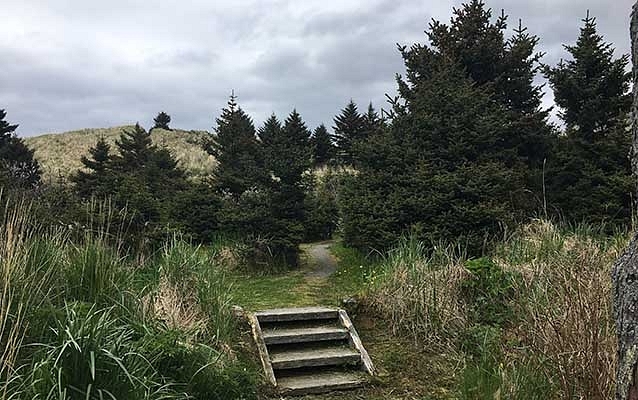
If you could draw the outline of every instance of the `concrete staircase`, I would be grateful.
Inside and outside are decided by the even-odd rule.
[[[337,390],[353,389],[361,386],[366,382],[368,375],[374,375],[374,367],[352,323],[345,310],[321,307],[277,309],[256,312],[249,317],[266,376],[281,394],[292,395],[314,394]]]

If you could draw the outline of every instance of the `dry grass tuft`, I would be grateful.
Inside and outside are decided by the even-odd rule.
[[[171,329],[179,330],[196,335],[205,330],[208,320],[199,307],[195,293],[185,293],[176,286],[172,284],[165,277],[161,277],[158,291],[149,298],[144,301],[150,306],[152,314],[165,323]]]
[[[548,221],[539,220],[522,227],[516,235],[500,246],[492,258],[504,270],[512,273],[515,296],[511,305],[513,313],[509,321],[498,328],[500,332],[498,346],[502,355],[491,355],[499,358],[498,373],[498,393],[536,393],[530,377],[541,375],[543,384],[551,385],[554,398],[607,399],[613,397],[616,356],[616,339],[612,308],[611,266],[626,246],[625,236],[605,237],[583,226],[565,232]],[[462,293],[462,284],[468,277],[463,258],[449,248],[432,250],[413,240],[405,240],[383,263],[384,271],[377,284],[373,284],[366,301],[389,322],[394,332],[410,336],[417,344],[448,351],[452,357],[458,356],[458,345],[463,333],[473,329]]]
[[[616,345],[615,328],[612,311],[612,289],[610,275],[610,267],[623,250],[623,241],[596,241],[593,237],[576,234],[560,234],[555,227],[547,226],[530,234],[530,230],[523,232],[522,242],[536,249],[552,247],[556,250],[550,253],[540,252],[538,256],[513,267],[521,271],[523,276],[516,291],[522,295],[518,307],[518,313],[523,319],[512,331],[531,354],[541,355],[551,367],[547,374],[558,384],[562,398],[606,399],[613,397],[616,356]]]
[[[463,266],[463,257],[454,252],[452,248],[441,247],[434,255],[428,256],[424,245],[414,240],[406,239],[385,259],[383,276],[379,278],[382,284],[374,285],[368,299],[371,306],[379,312],[389,321],[394,333],[408,334],[415,342],[424,343],[428,345],[443,346],[450,348],[467,325],[467,311],[460,292],[460,284],[468,274]]]

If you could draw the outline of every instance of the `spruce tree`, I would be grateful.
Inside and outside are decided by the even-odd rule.
[[[5,119],[6,117],[6,112],[4,109],[0,109],[0,140],[4,141],[10,139],[15,131],[19,125],[16,124],[14,125],[9,124]]]
[[[152,129],[158,128],[166,130],[171,130],[169,126],[171,119],[170,115],[169,115],[163,111],[162,110],[154,119],[154,125]]]
[[[15,187],[33,187],[39,185],[41,172],[39,164],[34,157],[34,151],[28,148],[22,139],[15,136],[15,131],[19,125],[11,125],[5,120],[6,114],[5,109],[0,109],[0,184]]]
[[[572,59],[567,61],[561,61],[557,67],[545,69],[546,75],[554,92],[555,102],[560,109],[559,115],[564,122],[570,135],[579,137],[588,142],[593,142],[613,133],[618,129],[625,129],[631,102],[629,94],[630,75],[626,70],[629,61],[628,54],[614,59],[614,48],[612,44],[604,42],[603,36],[598,35],[596,21],[588,15],[583,21],[584,25],[575,45],[565,47]]]
[[[271,216],[272,220],[268,230],[272,245],[276,253],[280,254],[288,264],[295,265],[297,261],[298,244],[303,240],[304,232],[304,202],[306,187],[304,179],[304,175],[311,165],[312,156],[309,143],[310,133],[298,112],[294,110],[284,122],[283,128],[279,125],[275,118],[271,118],[260,131],[260,136],[268,139],[264,141],[265,150],[268,155],[266,166],[273,178],[270,183]]]
[[[263,186],[264,182],[267,177],[264,170],[264,158],[263,151],[257,139],[255,130],[252,120],[236,103],[236,97],[232,95],[226,108],[222,109],[222,114],[216,121],[217,125],[215,129],[216,134],[206,146],[206,150],[217,159],[218,165],[213,174],[216,187],[221,193],[230,195],[236,199],[249,190],[256,190]]]
[[[116,160],[118,169],[128,172],[135,172],[149,163],[153,153],[157,148],[153,145],[150,132],[148,132],[137,123],[133,130],[125,130],[120,136],[119,140],[116,140],[116,145],[119,151],[119,155]]]
[[[359,146],[357,174],[347,177],[340,196],[343,218],[342,224],[345,242],[358,247],[382,249],[389,247],[403,233],[410,231],[423,239],[437,242],[462,240],[470,254],[480,254],[490,239],[525,216],[529,202],[527,189],[534,181],[545,154],[526,153],[528,143],[538,144],[537,148],[546,149],[555,134],[546,122],[547,112],[540,109],[541,91],[533,82],[538,70],[538,54],[533,51],[538,41],[520,25],[511,39],[505,39],[506,19],[504,15],[492,22],[491,12],[482,1],[474,0],[455,11],[450,26],[434,21],[426,33],[431,43],[400,47],[407,75],[398,79],[399,98],[392,102],[391,124],[372,135]]]
[[[359,112],[355,103],[351,100],[340,114],[334,118],[333,138],[337,151],[337,161],[343,165],[353,165],[356,159],[356,155],[354,150],[357,143],[363,139],[364,130],[363,119]]]
[[[378,134],[385,128],[385,122],[380,116],[371,103],[370,102],[367,111],[362,117],[363,121],[363,140],[365,140],[373,135]]]
[[[406,65],[410,65],[412,76],[408,79],[414,79],[418,75],[427,80],[429,72],[426,59],[430,53],[435,53],[449,58],[460,65],[474,82],[491,90],[493,98],[506,108],[511,114],[508,122],[511,128],[505,135],[503,139],[516,148],[517,152],[511,162],[522,162],[532,169],[538,169],[546,157],[554,136],[554,132],[547,122],[548,110],[542,110],[542,86],[534,85],[534,79],[540,71],[540,60],[544,54],[537,52],[538,38],[530,34],[520,21],[511,38],[506,38],[507,16],[503,13],[493,22],[492,12],[482,0],[472,0],[454,11],[449,25],[437,21],[433,21],[427,34],[432,46],[415,45],[407,54],[412,55],[406,59]]]
[[[100,137],[94,146],[89,149],[89,157],[82,156],[81,161],[86,171],[80,170],[71,176],[71,180],[75,185],[76,192],[83,198],[88,198],[94,195],[99,197],[103,197],[113,193],[114,189],[114,179],[112,167],[112,156],[110,150],[110,146],[103,137]]]
[[[550,203],[557,207],[563,216],[572,222],[607,223],[609,227],[629,225],[631,215],[631,194],[632,188],[629,155],[631,144],[631,138],[627,128],[627,123],[631,105],[630,88],[630,74],[625,71],[629,60],[627,54],[614,59],[614,48],[598,33],[595,19],[586,15],[576,44],[564,47],[572,58],[561,62],[555,67],[545,67],[545,73],[553,90],[560,117],[565,122],[565,134],[561,137],[548,172],[548,196]]]
[[[310,143],[313,153],[313,157],[314,165],[317,166],[326,165],[335,158],[335,147],[325,125],[321,124],[315,129],[311,138]]]
[[[236,98],[233,93],[227,106],[216,120],[215,133],[204,146],[205,150],[216,158],[218,164],[212,175],[212,184],[215,196],[221,207],[215,221],[225,233],[246,241],[253,247],[255,258],[252,262],[264,262],[261,256],[268,253],[262,240],[270,225],[270,209],[268,193],[270,177],[265,167],[263,144],[258,140],[251,118],[237,105]]]
[[[264,160],[266,165],[270,165],[274,163],[277,158],[282,156],[279,154],[274,154],[281,149],[276,145],[275,141],[279,141],[282,134],[282,127],[281,123],[273,113],[265,122],[263,126],[259,129],[258,134],[260,140],[263,146],[264,154]]]

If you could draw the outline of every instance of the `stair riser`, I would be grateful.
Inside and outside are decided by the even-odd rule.
[[[337,311],[328,311],[324,312],[309,313],[289,314],[285,314],[277,315],[279,314],[265,315],[256,315],[260,323],[292,322],[297,321],[311,321],[315,320],[326,321],[331,321],[338,322],[339,315]]]
[[[272,366],[274,370],[316,367],[331,366],[354,365],[361,363],[361,357],[357,354],[352,355],[335,357],[327,357],[312,359],[289,360],[281,361],[272,361]]]
[[[336,333],[309,334],[305,335],[287,336],[280,336],[264,337],[265,345],[275,345],[286,344],[305,343],[325,341],[332,341],[345,340],[349,338],[349,334],[346,332],[334,332]]]

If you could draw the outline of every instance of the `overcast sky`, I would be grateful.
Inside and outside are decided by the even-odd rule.
[[[0,32],[0,108],[6,109],[8,121],[20,124],[18,135],[26,136],[85,128],[114,126],[139,122],[148,128],[157,112],[164,110],[172,116],[172,127],[210,130],[233,88],[241,105],[258,125],[273,112],[283,118],[295,107],[311,128],[323,122],[331,126],[333,117],[351,98],[363,108],[371,101],[378,107],[386,107],[385,94],[395,92],[394,74],[404,71],[395,43],[408,44],[425,41],[424,31],[431,18],[448,21],[453,7],[462,1],[430,0],[163,0],[155,2],[138,0],[87,1],[81,0],[2,0]],[[544,62],[553,63],[566,55],[561,44],[574,42],[587,9],[597,17],[599,32],[617,47],[617,54],[629,53],[628,23],[632,0],[488,0],[488,5],[499,13],[504,7],[513,28],[519,19],[541,38],[540,49],[547,52]],[[545,101],[551,105],[551,97],[547,93]]]

